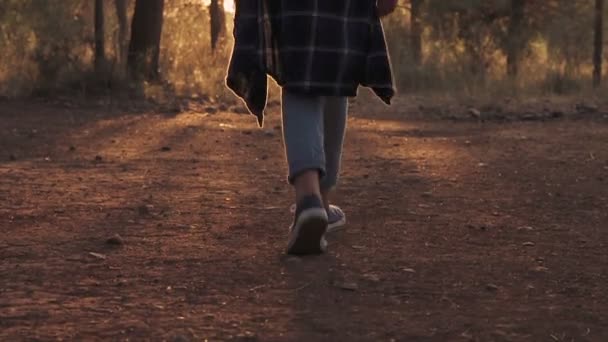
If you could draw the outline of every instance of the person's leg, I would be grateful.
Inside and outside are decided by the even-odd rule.
[[[324,177],[326,173],[324,143],[324,125],[323,118],[324,98],[320,97],[293,94],[283,90],[282,97],[282,115],[285,150],[289,171],[288,180],[290,184],[294,185],[296,192],[296,202],[306,195],[320,195],[320,178]]]
[[[294,185],[296,193],[296,210],[293,224],[291,228],[287,251],[291,254],[317,254],[324,251],[323,238],[328,224],[327,213],[323,205],[320,189],[320,178],[324,177],[326,173],[325,161],[323,119],[324,98],[294,94],[284,91],[282,95],[282,106],[283,134],[289,171],[288,179],[290,184]]]
[[[324,148],[326,159],[326,175],[322,180],[320,185],[323,202],[328,216],[328,224],[327,233],[333,231],[345,225],[346,221],[346,216],[340,207],[331,204],[330,194],[337,183],[339,176],[342,154],[343,143],[346,129],[348,106],[348,100],[344,97],[327,97],[324,109]]]
[[[326,174],[320,183],[322,197],[326,208],[329,212],[331,190],[336,186],[339,176],[341,161],[343,144],[345,133],[347,120],[348,106],[348,101],[346,97],[327,97],[324,108],[324,149],[326,161]]]

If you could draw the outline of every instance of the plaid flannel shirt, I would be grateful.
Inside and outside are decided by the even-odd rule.
[[[359,85],[370,87],[388,105],[395,92],[383,29],[376,8],[376,0],[237,0],[234,33],[235,43],[228,71],[227,86],[244,100],[250,112],[256,116],[261,127],[267,98],[267,75],[271,76],[284,89],[297,93],[322,96],[355,96]]]

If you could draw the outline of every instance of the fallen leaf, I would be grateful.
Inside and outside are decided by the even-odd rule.
[[[106,255],[98,253],[93,252],[89,252],[89,256],[90,255],[98,259],[104,260],[107,259]]]
[[[532,270],[536,272],[545,272],[549,270],[547,267],[541,266],[536,266],[538,267],[534,267]]]

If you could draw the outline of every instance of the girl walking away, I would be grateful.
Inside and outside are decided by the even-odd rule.
[[[391,13],[396,7],[396,0],[236,0],[235,43],[227,77],[227,86],[244,100],[250,112],[256,116],[261,127],[267,98],[267,76],[271,76],[281,86],[283,134],[289,170],[288,182],[295,187],[296,201],[294,220],[289,232],[287,253],[297,255],[320,254],[326,250],[325,233],[342,225],[346,222],[345,213],[338,207],[330,204],[330,193],[337,183],[347,118],[348,105],[347,98],[356,96],[359,85],[370,87],[387,105],[395,93],[385,39],[380,17]]]

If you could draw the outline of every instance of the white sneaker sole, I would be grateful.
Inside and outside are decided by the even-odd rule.
[[[324,252],[325,250],[323,242],[323,237],[328,227],[328,223],[327,214],[323,208],[310,208],[312,209],[305,210],[301,213],[290,232],[290,234],[287,251],[288,254],[299,255],[320,254]]]
[[[327,233],[329,233],[340,230],[340,229],[344,228],[347,219],[343,218],[338,221],[332,223],[328,225],[326,232]]]
[[[341,230],[346,224],[346,218],[343,218],[338,221],[328,224],[327,228],[326,233],[330,233]],[[290,211],[292,214],[295,213],[296,207],[294,203],[290,208]]]

